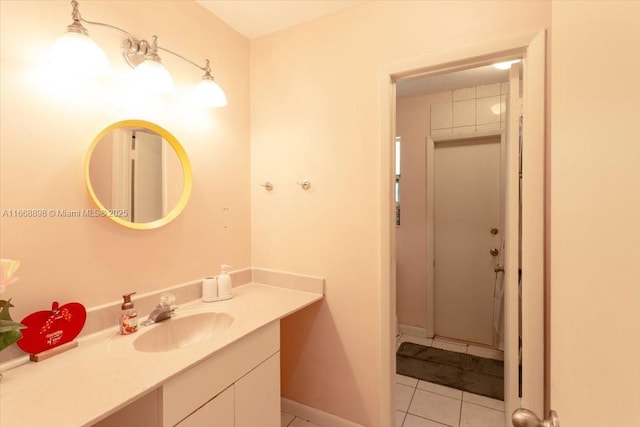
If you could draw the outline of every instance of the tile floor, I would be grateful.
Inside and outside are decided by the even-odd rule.
[[[505,427],[504,402],[486,397],[401,375],[396,374],[396,394],[395,398],[396,420],[396,427]],[[422,338],[403,334],[399,337],[397,346],[406,341],[428,346],[495,359],[503,360],[503,352],[492,349],[438,339]],[[281,427],[321,427],[315,424],[282,411]]]
[[[395,398],[396,420],[396,427],[505,427],[504,401],[502,401],[401,375],[396,374],[396,394]],[[428,346],[495,359],[503,360],[503,352],[492,349],[438,339],[422,338],[406,335],[401,335],[398,340],[398,348],[401,343],[406,341]]]
[[[281,411],[281,427],[319,427],[318,425],[313,423],[309,421],[304,420],[293,415]]]
[[[396,395],[395,399],[396,419],[396,427],[505,427],[504,402],[478,395],[396,374]]]

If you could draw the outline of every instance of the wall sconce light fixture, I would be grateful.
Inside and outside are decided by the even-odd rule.
[[[127,36],[122,45],[122,54],[127,64],[134,69],[135,84],[148,92],[159,94],[169,94],[175,91],[173,80],[170,74],[161,61],[158,51],[167,52],[195,66],[204,72],[202,79],[196,86],[195,94],[199,101],[209,107],[221,107],[227,104],[226,96],[223,90],[215,81],[212,75],[209,60],[205,59],[205,65],[201,66],[176,52],[159,46],[157,35],[152,37],[151,42],[137,39],[128,32],[116,26],[99,22],[89,21],[81,17],[77,0],[71,0],[73,21],[67,28],[67,32],[57,39],[52,48],[51,56],[54,66],[73,69],[77,73],[93,75],[101,75],[108,74],[110,70],[110,65],[106,55],[97,43],[90,38],[83,23],[111,28]]]

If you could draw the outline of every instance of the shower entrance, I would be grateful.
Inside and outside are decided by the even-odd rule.
[[[501,293],[496,288],[499,273],[495,271],[500,259],[502,232],[503,193],[501,182],[501,158],[503,139],[499,131],[494,134],[474,134],[468,137],[450,136],[437,138],[427,137],[427,218],[433,218],[432,223],[427,225],[429,232],[433,237],[427,249],[428,260],[433,266],[434,292],[434,334],[441,337],[499,347],[498,337],[503,335],[493,327],[499,327],[499,309],[500,299],[494,300],[494,296]]]

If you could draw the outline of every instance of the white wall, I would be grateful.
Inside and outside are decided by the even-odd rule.
[[[551,178],[551,407],[558,411],[562,425],[585,426],[640,426],[640,365],[637,360],[640,349],[640,82],[640,2],[572,2],[556,1],[552,7],[553,31],[552,35]]]
[[[208,57],[212,60],[214,76],[225,90],[230,102],[226,108],[211,111],[191,110],[181,101],[202,75],[202,71],[168,54],[163,56],[163,62],[173,75],[177,88],[177,97],[171,101],[136,110],[134,102],[121,91],[131,71],[120,56],[121,33],[87,24],[90,34],[105,50],[112,64],[113,75],[99,84],[89,83],[81,88],[76,80],[69,85],[49,72],[45,60],[49,47],[71,22],[70,1],[1,1],[0,5],[0,50],[1,54],[0,93],[0,211],[16,209],[77,209],[94,208],[85,184],[83,167],[86,153],[96,135],[112,123],[126,119],[142,119],[154,122],[170,132],[180,141],[191,161],[194,179],[191,199],[180,216],[164,228],[147,231],[129,230],[105,218],[47,218],[0,217],[0,257],[18,259],[22,263],[17,275],[22,278],[2,295],[3,299],[12,298],[14,318],[20,319],[30,313],[50,307],[52,301],[78,301],[89,307],[117,300],[126,292],[145,292],[215,274],[220,264],[228,262],[238,268],[250,266],[249,193],[249,41],[194,2],[100,1],[80,2],[80,11],[86,19],[106,22],[125,28],[141,39],[159,33],[161,44],[201,63]]]
[[[251,121],[252,261],[257,266],[326,276],[326,299],[316,307],[283,321],[282,390],[284,397],[368,426],[385,425],[379,418],[381,379],[379,373],[379,306],[390,302],[378,300],[380,288],[387,278],[380,278],[380,160],[378,88],[381,66],[398,60],[450,50],[511,34],[538,31],[550,25],[550,6],[543,2],[449,2],[383,1],[363,3],[342,12],[251,41]],[[312,189],[305,193],[295,182],[306,177],[312,182]],[[275,184],[274,191],[267,193],[258,185],[268,180]]]

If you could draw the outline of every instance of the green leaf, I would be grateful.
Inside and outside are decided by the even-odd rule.
[[[0,351],[1,351],[15,342],[22,338],[22,333],[17,329],[6,332],[0,333]]]
[[[0,314],[0,320],[6,320],[10,321],[12,320],[9,313],[9,308],[14,306],[10,303],[11,299],[7,300],[9,301],[4,300],[0,300],[0,309],[1,307]]]
[[[20,329],[24,329],[27,327],[26,326],[20,323],[9,320],[6,320],[0,319],[0,333],[2,333],[13,330]]]

